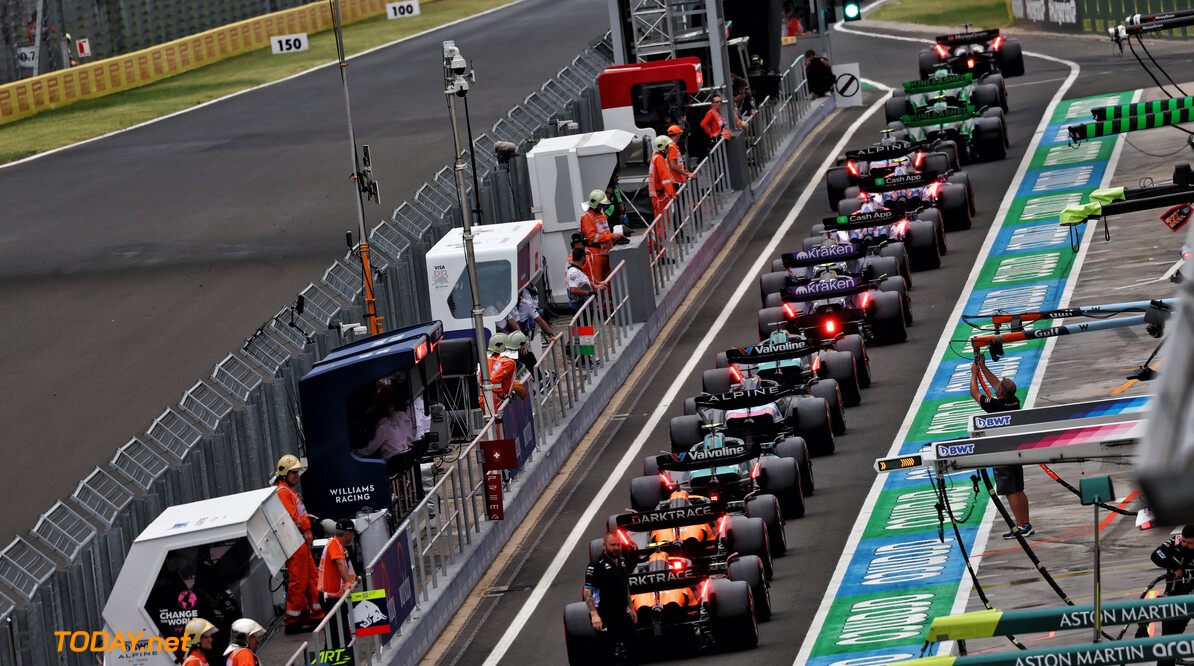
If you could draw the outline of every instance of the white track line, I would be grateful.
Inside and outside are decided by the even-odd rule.
[[[496,666],[522,632],[551,585],[590,526],[601,506],[620,483],[623,475],[638,458],[638,452],[669,409],[686,379],[704,359],[713,341],[728,321],[733,310],[751,288],[757,284],[757,276],[777,250],[780,243],[790,230],[802,210],[821,184],[820,178],[812,178],[803,192],[767,245],[760,253],[684,366],[679,372],[640,432],[580,517],[522,607],[485,661],[483,666]],[[863,81],[886,93],[854,121],[831,151],[815,173],[821,173],[830,168],[858,129],[883,106],[892,89],[883,84],[863,78]]]
[[[248,93],[296,78],[324,68],[336,65],[338,61],[332,61],[287,77],[239,91],[163,116],[151,119],[135,125],[117,130],[0,165],[0,170],[22,164],[79,146],[137,129],[146,126]],[[348,57],[347,60],[352,60],[406,41],[514,6],[521,4],[527,0],[514,0],[509,3],[401,38],[366,50]]]
[[[808,660],[818,637],[822,631],[829,612],[884,485],[884,477],[877,476],[856,519],[828,587],[794,663],[801,664]],[[1070,67],[1070,72],[1049,103],[996,215],[977,257],[982,258],[988,254],[1001,228],[999,221],[1006,217],[1034,154],[1055,109],[1079,75],[1080,67],[1074,62],[1042,54],[1024,51],[1024,55],[1059,63]],[[967,294],[971,293],[983,266],[983,261],[977,260],[966,282],[931,358],[938,359],[943,357],[954,330],[954,322],[959,321],[965,308]],[[847,28],[839,21],[834,28],[839,31],[865,37],[931,44],[933,40],[868,32]],[[887,455],[892,457],[897,455],[912,425],[917,410],[911,409],[906,416]],[[911,404],[915,406],[924,401],[938,364],[934,363],[927,368]],[[989,504],[979,531],[979,536],[985,538],[989,528],[991,508]],[[954,606],[960,599],[964,600],[969,596],[968,583],[963,582]],[[948,646],[944,642],[937,654],[944,654]],[[973,563],[981,558],[972,558]]]

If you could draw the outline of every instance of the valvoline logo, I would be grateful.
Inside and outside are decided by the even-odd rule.
[[[795,258],[798,262],[815,261],[820,263],[826,260],[831,260],[851,257],[857,252],[853,245],[830,245],[832,246],[818,247],[809,250],[796,253]]]
[[[945,445],[938,445],[938,457],[948,457],[974,454],[974,444]]]
[[[850,291],[858,287],[859,281],[853,278],[845,278],[812,283],[790,289],[793,296],[812,296],[829,294]]]

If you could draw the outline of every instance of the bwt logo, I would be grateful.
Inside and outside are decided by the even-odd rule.
[[[1010,425],[1011,421],[1011,416],[1005,415],[1006,416],[986,417],[975,417],[975,426],[978,428],[989,428],[1000,427]]]
[[[974,452],[974,444],[961,444],[959,445],[938,445],[938,456],[943,457],[969,455]]]

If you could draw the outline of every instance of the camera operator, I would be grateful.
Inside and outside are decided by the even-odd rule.
[[[1152,552],[1151,558],[1154,564],[1166,570],[1166,579],[1165,596],[1178,596],[1194,593],[1194,524],[1188,524],[1183,528],[1181,533],[1172,537]],[[1162,635],[1184,634],[1189,618],[1162,621]],[[1175,660],[1157,660],[1157,666],[1174,666]]]

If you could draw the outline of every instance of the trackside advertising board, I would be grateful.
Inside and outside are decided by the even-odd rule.
[[[833,598],[814,621],[801,652],[811,666],[861,666],[917,658],[931,619],[954,612],[956,598],[963,608],[970,582],[947,515],[943,543],[938,541],[936,499],[923,467],[877,475],[871,497],[878,496],[870,512],[861,516],[827,593]],[[1043,135],[1030,155],[1028,168],[1004,217],[995,221],[988,253],[979,257],[976,281],[962,296],[966,315],[988,315],[1000,310],[1038,310],[1058,307],[1077,255],[1070,248],[1066,229],[1057,224],[1063,207],[1082,202],[1087,194],[1100,186],[1115,146],[1115,137],[1086,142],[1076,149],[1068,147],[1063,125],[1090,118],[1091,107],[1131,102],[1133,92],[1064,101],[1058,104]],[[930,441],[967,436],[971,415],[981,411],[969,395],[971,357],[965,343],[953,343],[932,368],[927,391],[904,422],[903,435],[886,455],[892,458],[913,454]],[[951,478],[948,494],[966,552],[972,552],[987,508],[986,492],[975,498],[967,472]],[[1013,378],[1023,401],[1035,379],[1045,340],[1006,344],[1004,358],[987,364],[996,375]],[[943,334],[951,340],[966,340],[973,331],[960,320]],[[1048,328],[1052,321],[1037,321],[1035,327]]]

